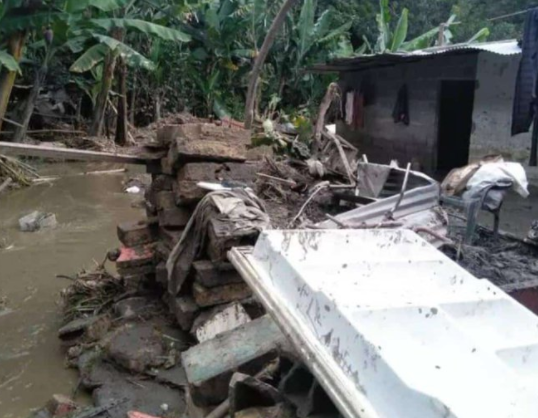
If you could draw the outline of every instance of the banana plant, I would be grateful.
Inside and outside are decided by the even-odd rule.
[[[409,12],[407,8],[403,9],[399,17],[395,29],[391,29],[391,22],[392,18],[388,0],[379,0],[380,10],[376,17],[379,34],[374,48],[372,48],[368,40],[364,38],[364,52],[380,54],[381,53],[394,53],[404,51],[410,51],[428,48],[437,40],[437,45],[447,45],[452,43],[453,35],[451,28],[461,23],[456,21],[457,16],[455,14],[451,15],[447,21],[443,23],[438,27],[433,28],[411,40],[407,41],[408,30],[409,26]],[[467,41],[468,43],[485,41],[489,35],[489,28],[484,28]]]
[[[101,90],[97,98],[89,134],[96,136],[100,135],[103,128],[103,123],[109,95],[113,83],[115,67],[118,57],[127,65],[152,71],[156,69],[156,65],[151,61],[125,43],[125,39],[129,32],[136,32],[146,36],[172,42],[187,42],[191,39],[189,35],[177,29],[171,29],[162,25],[132,17],[130,13],[135,4],[135,0],[107,0],[103,2],[96,0],[84,0],[85,7],[92,6],[104,14],[88,19],[83,17],[79,20],[77,29],[73,32],[74,36],[92,45],[71,65],[71,72],[82,73],[90,70],[97,65],[103,63],[103,77],[101,83]],[[66,10],[73,12],[79,12],[82,8],[78,0],[68,0]],[[136,9],[133,14],[138,16],[140,10]],[[122,98],[127,92],[121,92]],[[123,77],[125,71],[122,69]]]

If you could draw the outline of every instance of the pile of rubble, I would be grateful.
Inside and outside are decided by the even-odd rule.
[[[241,129],[210,124],[186,124],[161,127],[151,147],[163,154],[160,163],[147,167],[153,179],[145,194],[146,219],[121,224],[116,228],[122,248],[108,254],[108,259],[114,261],[119,277],[105,272],[102,266],[98,276],[85,274],[63,295],[70,305],[77,304],[82,315],[74,315],[72,305],[69,311],[71,321],[60,330],[60,336],[67,346],[69,363],[80,370],[82,386],[91,391],[97,408],[105,409],[110,417],[122,418],[135,411],[158,416],[215,417],[308,417],[324,411],[338,417],[336,409],[315,379],[301,362],[286,338],[253,295],[251,290],[227,259],[227,252],[234,246],[255,245],[260,230],[270,228],[270,219],[261,200],[244,186],[254,189],[260,172],[273,172],[261,161],[247,162],[249,133]],[[79,408],[80,415],[89,412]]]

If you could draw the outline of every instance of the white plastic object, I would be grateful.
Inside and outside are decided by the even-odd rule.
[[[234,248],[229,258],[269,311],[346,418],[538,418],[538,317],[525,308],[487,280],[477,279],[410,230],[310,230],[306,231],[267,231],[262,233],[255,248]]]

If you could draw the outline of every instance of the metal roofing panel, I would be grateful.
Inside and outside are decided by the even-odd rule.
[[[409,52],[387,53],[371,55],[365,55],[357,57],[340,59],[334,60],[328,63],[315,65],[311,70],[320,72],[333,71],[351,71],[415,61],[440,55],[453,55],[477,52],[487,52],[499,55],[509,56],[521,54],[521,48],[516,40],[503,41],[467,44],[457,44],[439,47],[434,47],[426,49]]]
[[[298,231],[264,231],[254,248],[233,249],[228,256],[295,346],[298,352],[346,418],[534,418],[538,416],[538,317],[488,281],[477,279],[411,231],[300,230]]]

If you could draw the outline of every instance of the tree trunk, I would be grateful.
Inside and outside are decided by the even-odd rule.
[[[17,74],[17,72],[13,72],[2,70],[0,78],[0,131],[2,128],[2,123],[7,111],[8,106],[12,90]],[[17,62],[19,62],[22,55],[23,48],[26,37],[26,32],[18,32],[11,36],[7,43],[8,47],[8,52],[14,57]]]
[[[250,78],[246,101],[245,116],[245,128],[250,130],[254,118],[256,95],[259,77],[263,66],[270,50],[279,31],[285,21],[286,16],[297,0],[286,0],[276,16],[266,36],[263,44],[255,61]]]
[[[162,104],[160,92],[157,88],[157,90],[154,95],[154,122],[158,122],[161,119],[162,115]]]
[[[90,136],[100,136],[103,129],[104,121],[108,98],[112,85],[114,77],[114,72],[116,64],[116,54],[113,52],[109,52],[105,59],[101,88],[97,97],[92,122],[90,126],[89,133]]]
[[[133,78],[133,85],[130,98],[129,113],[129,120],[131,125],[135,127],[135,115],[137,92],[137,73],[135,70]]]
[[[41,87],[45,80],[48,70],[48,65],[47,63],[48,59],[46,56],[45,61],[42,65],[36,72],[34,79],[34,83],[26,102],[25,105],[20,122],[21,127],[17,127],[13,140],[15,142],[24,142],[29,125]]]
[[[128,141],[128,114],[127,103],[127,68],[124,60],[120,58],[118,64],[118,76],[119,94],[117,106],[117,118],[115,138],[115,143],[121,146],[125,146]]]

